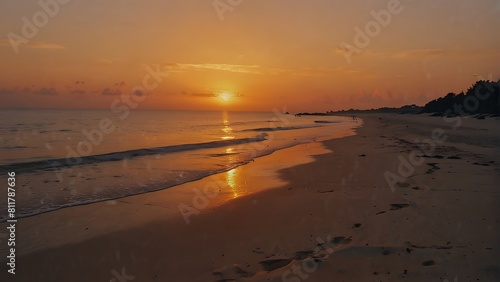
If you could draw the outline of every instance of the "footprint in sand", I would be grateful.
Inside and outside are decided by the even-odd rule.
[[[338,236],[340,237],[336,237],[331,240],[331,244],[332,242],[334,246],[337,246],[341,244],[348,244],[352,241],[351,238],[346,238],[342,236]]]
[[[296,261],[304,260],[309,258],[318,259],[318,255],[315,251],[311,250],[306,250],[308,251],[300,251],[296,252],[294,256],[292,258],[288,259],[274,259],[266,260],[259,262],[264,270],[270,272],[275,270],[286,266],[295,260]]]
[[[437,163],[427,163],[427,165],[431,166],[431,168],[427,170],[426,174],[430,174],[437,170],[440,170],[440,167],[437,166]]]
[[[394,251],[390,249],[385,249],[383,246],[382,249],[382,255],[387,256],[385,255],[389,255],[393,253],[394,253]]]
[[[319,190],[316,192],[321,193],[330,193],[334,192],[334,190],[330,190],[322,191]]]
[[[398,182],[397,185],[401,188],[406,188],[410,186],[410,184],[406,182]]]
[[[219,277],[221,279],[216,280],[217,282],[228,281],[234,281],[238,278],[246,278],[254,276],[255,274],[245,270],[241,266],[237,265],[227,267],[221,270],[216,271],[212,272],[212,275]]]
[[[265,253],[258,247],[253,250],[252,251],[252,252],[260,254],[261,254]]]
[[[309,259],[313,259],[318,262],[324,260],[329,256],[322,254],[323,251],[327,249],[336,247],[340,245],[349,244],[352,240],[351,238],[347,238],[343,236],[335,237],[327,242],[318,244],[316,249],[314,250],[299,251],[295,253],[293,257],[289,258],[277,259],[267,259],[259,262],[265,271],[270,272],[288,265],[293,261],[299,261]],[[245,272],[252,276],[254,275],[246,272]],[[212,274],[216,275],[215,273]],[[361,226],[361,224],[358,225]],[[242,276],[240,277],[246,277]],[[247,277],[251,276],[246,276]]]
[[[277,269],[284,267],[292,262],[292,259],[273,259],[269,260],[266,260],[259,262],[262,266],[264,270],[270,272]]]
[[[395,203],[396,204],[391,204],[391,209],[389,210],[398,210],[409,206],[409,204]]]
[[[425,266],[430,266],[435,264],[436,263],[432,260],[427,260],[429,261],[425,261],[421,264]]]
[[[293,258],[295,260],[303,260],[310,257],[314,254],[314,252],[313,250],[310,250],[306,251],[302,251],[296,252]]]

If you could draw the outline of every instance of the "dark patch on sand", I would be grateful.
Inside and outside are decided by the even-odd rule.
[[[421,264],[425,266],[430,266],[435,264],[436,263],[432,260],[428,260],[426,261],[425,261]]]
[[[239,266],[235,266],[234,269],[236,274],[240,276],[241,277],[250,277],[254,275],[254,274],[248,272],[244,270],[240,267]]]
[[[406,188],[410,186],[410,184],[405,182],[398,182],[397,185],[402,188]]]
[[[410,204],[395,203],[396,204],[391,204],[391,210],[397,210],[408,207],[409,205]]]
[[[427,165],[432,166],[430,167],[434,170],[438,170],[441,168],[437,166],[437,163],[427,163]]]
[[[222,270],[214,271],[213,270],[212,275],[220,277],[220,279],[215,281],[235,281],[239,278],[246,278],[254,276],[256,274],[248,272],[238,265],[233,265],[235,266],[230,266]]]
[[[436,163],[427,163],[427,165],[431,166],[431,168],[427,170],[426,174],[432,174],[434,171],[442,169],[436,165],[438,164]]]
[[[444,156],[440,155],[420,155],[417,157],[424,158],[431,158],[440,159],[444,159]]]
[[[419,249],[435,249],[439,250],[448,249],[452,249],[453,247],[451,244],[451,242],[448,242],[446,245],[442,246],[444,245],[438,246],[440,245],[423,246],[412,244],[411,242],[407,242],[408,245],[414,248]]]
[[[391,250],[387,249],[384,249],[382,246],[382,255],[387,256],[385,255],[389,255],[393,253]]]
[[[306,250],[308,251],[300,251],[296,252],[293,258],[295,260],[303,260],[310,257],[314,254],[314,251],[310,250]]]
[[[283,267],[291,263],[293,261],[290,259],[274,259],[270,260],[266,260],[259,262],[262,266],[264,270],[269,272]]]
[[[319,190],[316,192],[321,193],[330,193],[334,192],[334,190],[330,190],[322,191]]]
[[[486,166],[490,166],[490,165],[486,163],[482,163],[474,162],[473,165]]]
[[[253,251],[252,249],[252,252],[260,254],[263,254],[264,253],[261,249],[257,247],[257,249],[256,247]]]

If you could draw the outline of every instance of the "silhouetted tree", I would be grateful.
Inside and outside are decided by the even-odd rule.
[[[500,115],[500,80],[496,81],[497,82],[480,80],[476,82],[464,93],[457,94],[453,93],[450,93],[445,96],[431,101],[424,106],[422,112],[427,113],[438,112],[450,115],[473,114],[491,114]]]

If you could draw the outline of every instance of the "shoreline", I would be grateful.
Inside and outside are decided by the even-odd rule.
[[[57,228],[63,228],[61,221],[73,221],[72,232],[79,230],[89,230],[88,226],[92,226],[92,220],[100,221],[99,214],[105,213],[111,216],[116,215],[120,216],[124,213],[129,213],[127,209],[129,204],[140,206],[147,215],[144,222],[137,220],[133,222],[120,221],[112,226],[98,225],[96,233],[85,236],[76,236],[71,240],[61,237],[54,237],[46,233],[42,238],[30,238],[27,248],[17,248],[21,255],[25,255],[35,251],[39,251],[89,239],[116,231],[143,225],[158,219],[154,213],[155,207],[161,209],[168,206],[170,210],[166,212],[162,211],[163,217],[169,220],[176,219],[182,214],[178,207],[182,204],[191,207],[190,203],[200,198],[198,193],[192,192],[193,188],[203,193],[202,189],[207,186],[211,188],[214,184],[221,189],[215,198],[210,197],[209,206],[197,210],[201,212],[207,212],[233,199],[229,194],[232,188],[228,183],[229,172],[242,170],[260,174],[265,177],[266,183],[255,183],[248,174],[243,181],[250,184],[240,189],[243,193],[239,197],[253,194],[283,186],[287,183],[277,176],[279,169],[310,162],[312,163],[314,154],[329,153],[317,139],[310,142],[299,144],[256,157],[253,161],[239,165],[232,169],[162,189],[113,199],[108,199],[87,203],[58,208],[44,212],[17,218],[20,223],[26,222],[25,226],[32,225],[26,231],[22,225],[18,227],[21,233],[38,233],[37,227],[41,225],[48,225],[46,229]],[[341,138],[355,134],[354,128],[337,131],[332,135],[323,138],[330,139]],[[276,159],[280,160],[293,155],[294,160],[288,164],[274,164]],[[7,226],[7,221],[0,222],[0,227]],[[6,251],[5,245],[0,245],[0,251]],[[52,240],[43,243],[44,236]],[[164,199],[160,202],[154,199],[159,197]],[[255,185],[256,189],[247,188]],[[147,212],[148,206],[153,208]]]
[[[281,178],[285,181],[278,187],[231,200],[222,205],[208,205],[187,224],[177,210],[169,208],[169,199],[153,195],[172,189],[149,193],[150,197],[139,195],[130,201],[113,205],[93,204],[92,214],[84,214],[91,222],[78,222],[82,226],[69,232],[64,223],[78,224],[73,212],[60,210],[46,216],[57,217],[62,232],[56,235],[48,231],[36,238],[73,235],[73,241],[19,256],[18,263],[30,266],[30,273],[24,271],[16,275],[27,279],[46,279],[52,281],[92,281],[112,279],[112,270],[125,270],[139,281],[221,281],[226,278],[241,281],[285,281],[291,279],[314,281],[337,280],[344,281],[393,280],[429,281],[490,279],[500,278],[498,233],[500,195],[495,186],[499,181],[499,152],[493,145],[497,142],[496,121],[482,121],[482,127],[465,120],[460,132],[448,132],[449,141],[437,147],[435,156],[425,158],[425,163],[415,168],[415,172],[392,193],[383,175],[387,171],[397,171],[400,156],[414,149],[413,138],[429,137],[434,127],[444,124],[434,118],[385,115],[359,115],[366,122],[353,136],[323,141],[319,143],[332,152],[314,155],[314,160],[279,170],[278,175],[245,175],[245,169],[259,161],[241,167],[241,188],[264,185]],[[20,219],[17,242],[28,239]],[[275,154],[266,157],[271,167],[279,161]],[[84,232],[94,232],[107,231],[88,239]],[[120,215],[115,219],[98,215],[111,213]],[[127,226],[126,222],[141,222],[138,226]],[[303,277],[296,273],[296,269],[302,270]],[[283,157],[295,157],[288,152]],[[43,223],[34,219],[33,224]]]
[[[284,150],[305,144],[313,143],[324,138],[338,138],[335,136],[340,136],[345,132],[357,127],[358,123],[355,125],[347,120],[344,125],[336,130],[339,132],[332,135],[312,138],[308,141],[301,140],[287,146],[275,148],[274,151],[268,149],[269,145],[265,148],[260,145],[251,142],[249,143],[243,142],[242,145],[251,144],[247,146],[256,152],[252,159],[232,164],[231,168],[225,167],[219,171],[195,176],[195,178],[178,183],[163,182],[145,184],[150,187],[148,191],[134,191],[130,190],[126,187],[129,192],[124,195],[118,195],[104,194],[101,199],[97,199],[85,200],[81,202],[65,203],[58,203],[59,206],[45,209],[39,209],[18,216],[17,219],[27,218],[68,208],[89,205],[104,202],[123,199],[124,198],[160,191],[189,183],[198,181],[210,176],[225,173],[238,167],[246,165],[260,158],[265,157],[278,151]],[[57,177],[56,179],[37,178],[35,181],[27,181],[36,186],[37,181],[41,184],[52,182],[52,186],[61,190],[67,190],[68,188],[60,178],[59,174],[63,174],[68,173],[63,169],[60,173],[58,168],[52,165],[52,168],[55,168],[54,172]],[[61,162],[62,159],[51,159],[49,160],[4,165],[5,173],[10,166],[16,173],[20,173],[15,168],[22,165],[36,163]],[[176,147],[190,146],[211,144],[214,142],[166,146],[167,148]],[[92,159],[96,157],[120,154],[124,152],[114,152],[100,155],[94,155],[86,157]],[[263,139],[260,141],[269,142],[273,142],[273,139]],[[6,222],[7,217],[0,219],[0,224]],[[115,179],[105,180],[109,183],[114,183]],[[93,182],[88,185],[100,185],[100,183]],[[147,149],[135,149],[131,151],[142,151]],[[158,167],[165,164],[157,163]],[[119,173],[115,172],[116,176],[119,176]],[[232,142],[239,140],[228,140]],[[154,150],[159,148],[148,148]],[[150,152],[147,154],[152,154],[155,152]],[[83,165],[79,163],[77,166]],[[73,175],[68,177],[75,177]],[[24,185],[27,183],[20,183]],[[110,174],[113,172],[107,172]]]

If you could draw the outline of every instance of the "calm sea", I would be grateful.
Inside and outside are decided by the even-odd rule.
[[[186,111],[133,111],[127,116],[119,116],[108,110],[0,110],[0,182],[5,183],[8,170],[16,172],[16,205],[18,217],[36,214],[60,208],[111,199],[163,189],[225,171],[246,163],[257,157],[269,154],[277,150],[312,141],[355,126],[355,122],[343,117],[294,116],[275,112],[220,112]],[[6,207],[2,204],[0,211],[0,221],[6,221]],[[1,193],[0,200],[6,203],[6,193]]]

